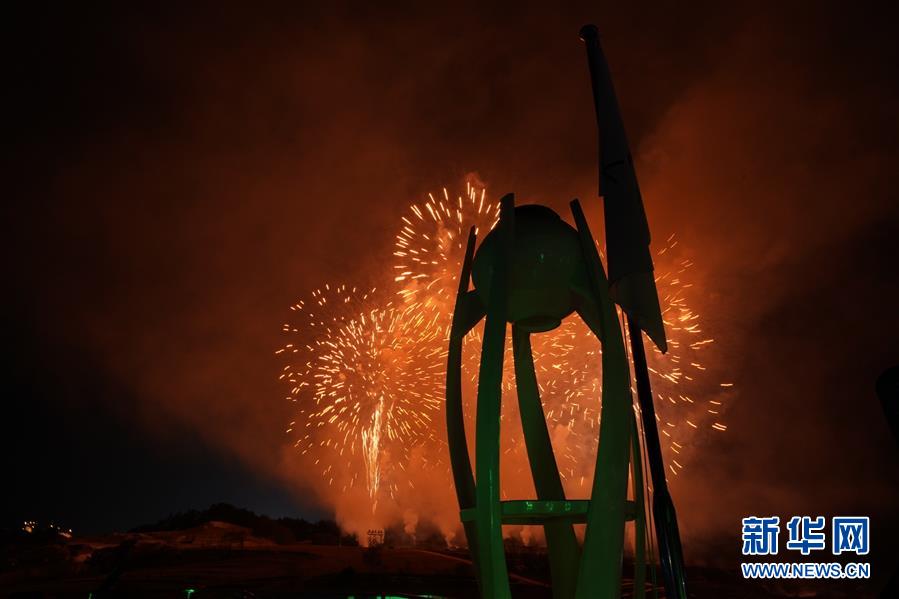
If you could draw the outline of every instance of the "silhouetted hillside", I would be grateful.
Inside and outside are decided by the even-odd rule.
[[[130,531],[137,533],[146,532],[188,530],[213,521],[225,522],[250,529],[253,535],[284,544],[299,541],[307,541],[320,545],[358,545],[355,535],[343,535],[334,520],[322,520],[311,522],[301,519],[283,517],[275,519],[224,503],[217,503],[204,510],[191,510],[173,514],[153,524],[140,525]]]

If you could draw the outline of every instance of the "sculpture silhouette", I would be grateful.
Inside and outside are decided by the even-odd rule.
[[[512,193],[502,198],[499,222],[475,253],[475,232],[471,230],[462,269],[450,336],[447,377],[447,420],[450,455],[461,515],[484,597],[501,598],[510,596],[501,527],[505,524],[543,524],[546,535],[555,597],[613,597],[619,592],[625,521],[635,520],[638,579],[644,570],[645,518],[641,461],[622,331],[595,244],[577,199],[571,203],[577,230],[563,221],[551,208],[535,205],[515,207]],[[591,500],[566,500],[539,396],[529,336],[557,328],[563,318],[576,312],[602,344],[602,402],[598,451]],[[537,499],[500,501],[499,452],[501,385],[507,324],[511,324],[515,377],[525,442]],[[463,338],[482,318],[486,318],[479,371],[476,416],[475,477],[471,470],[462,410],[461,371]],[[583,549],[578,546],[572,524],[587,522]],[[634,498],[627,501],[628,463],[632,468]],[[643,580],[637,580],[634,587],[642,593]]]

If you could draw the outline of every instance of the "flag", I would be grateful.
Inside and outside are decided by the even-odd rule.
[[[581,37],[586,44],[599,132],[599,194],[603,199],[605,226],[607,265],[611,297],[664,354],[667,350],[667,342],[653,272],[653,264],[649,248],[650,234],[632,158],[607,64],[600,45],[596,26],[588,25],[581,30]]]

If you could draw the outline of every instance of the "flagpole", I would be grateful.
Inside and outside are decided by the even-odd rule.
[[[674,504],[667,487],[667,482],[662,458],[660,441],[641,330],[629,315],[627,319],[629,336],[642,424],[652,485],[652,508],[660,559],[666,591],[666,596],[678,599],[686,599],[685,576],[681,543]]]
[[[687,599],[683,558],[675,508],[668,490],[642,334],[644,328],[664,352],[667,346],[652,273],[652,262],[648,247],[650,237],[635,172],[609,71],[600,46],[598,30],[594,25],[586,25],[580,29],[580,38],[585,42],[599,133],[600,193],[604,202],[609,279],[613,285],[622,283],[623,279],[636,277],[645,292],[641,306],[631,305],[629,309],[617,299],[626,314],[641,418],[652,485],[652,509],[666,594],[669,599]]]

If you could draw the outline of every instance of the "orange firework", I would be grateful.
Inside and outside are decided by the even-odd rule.
[[[468,230],[473,226],[483,234],[495,226],[499,206],[488,199],[486,191],[467,184],[464,194],[450,194],[446,188],[411,207],[401,218],[401,228],[395,240],[395,281],[401,285],[398,293],[411,310],[427,315],[447,332],[451,321],[452,301],[457,285]],[[699,357],[714,340],[702,334],[699,315],[688,303],[688,290],[693,286],[686,278],[693,262],[671,258],[678,243],[673,234],[657,254],[657,283],[669,339],[669,354],[653,353],[648,358],[659,405],[660,428],[667,442],[669,468],[675,475],[684,465],[683,449],[693,441],[700,426],[724,432],[726,425],[721,423],[722,401],[720,393],[702,402],[693,398],[693,392],[706,382],[701,380],[706,369]],[[589,484],[589,457],[596,449],[600,403],[599,345],[581,321],[570,318],[554,331],[532,336],[534,361],[548,425],[555,441],[557,457],[566,486],[580,487]],[[480,328],[469,333],[463,367],[471,383],[467,399],[472,399],[479,365]],[[503,388],[513,400],[504,402],[503,422],[517,422],[511,352],[508,346],[504,367]],[[506,438],[505,455],[524,457],[523,440],[516,433]],[[508,465],[518,472],[528,468],[524,460],[514,459]]]
[[[441,404],[444,371],[441,367],[442,337],[435,322],[426,320],[421,312],[413,313],[406,307],[394,307],[390,301],[378,307],[374,289],[364,292],[343,285],[327,286],[312,293],[310,299],[290,306],[296,317],[281,327],[290,340],[275,353],[288,359],[280,376],[290,387],[288,399],[297,403],[297,416],[286,432],[297,434],[295,445],[303,455],[308,455],[329,485],[340,484],[344,490],[359,483],[361,473],[371,498],[376,502],[384,482],[391,497],[396,489],[396,477],[382,469],[384,454],[389,454],[393,464],[401,463],[403,454],[431,437],[433,414]]]

